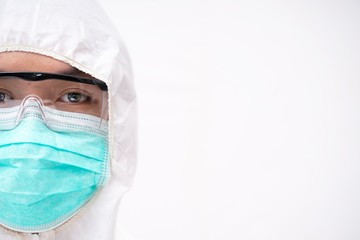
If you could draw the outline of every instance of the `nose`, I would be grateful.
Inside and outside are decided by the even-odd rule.
[[[42,119],[45,124],[46,124],[46,116],[43,108],[44,106],[44,104],[40,97],[39,97],[36,95],[30,95],[26,97],[22,100],[22,101],[17,115],[15,124],[18,125],[21,120],[26,114],[28,112],[33,113],[38,112],[36,113],[40,113]]]

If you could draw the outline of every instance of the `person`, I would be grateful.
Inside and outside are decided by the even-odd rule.
[[[53,240],[113,240],[115,236],[117,209],[122,196],[131,186],[135,170],[136,154],[136,98],[130,61],[125,47],[116,29],[95,0],[0,0],[0,198],[0,240],[30,239]]]

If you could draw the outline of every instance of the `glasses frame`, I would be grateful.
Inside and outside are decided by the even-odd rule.
[[[40,72],[0,72],[0,79],[1,81],[1,77],[16,77],[29,81],[41,81],[51,79],[58,80],[62,80],[76,82],[95,85],[99,87],[102,91],[107,91],[108,89],[107,84],[102,81],[97,79],[87,78],[80,77],[76,76],[61,74],[50,73]]]

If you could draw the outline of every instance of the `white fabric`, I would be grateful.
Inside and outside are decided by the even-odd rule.
[[[104,189],[84,210],[62,226],[52,231],[39,234],[20,234],[0,227],[0,240],[23,239],[72,240],[113,240],[118,205],[123,194],[128,190],[131,185],[135,169],[136,153],[136,99],[130,63],[127,52],[116,30],[96,1],[88,0],[0,0],[0,52],[13,51],[24,51],[42,54],[65,62],[107,83],[109,88],[109,111],[111,170],[110,182]]]

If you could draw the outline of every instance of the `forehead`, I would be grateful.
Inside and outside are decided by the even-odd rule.
[[[89,75],[84,73],[73,67],[68,64],[50,57],[34,53],[24,52],[4,52],[0,54],[0,72],[42,72],[57,73],[62,74],[73,75],[85,77],[90,77]]]

